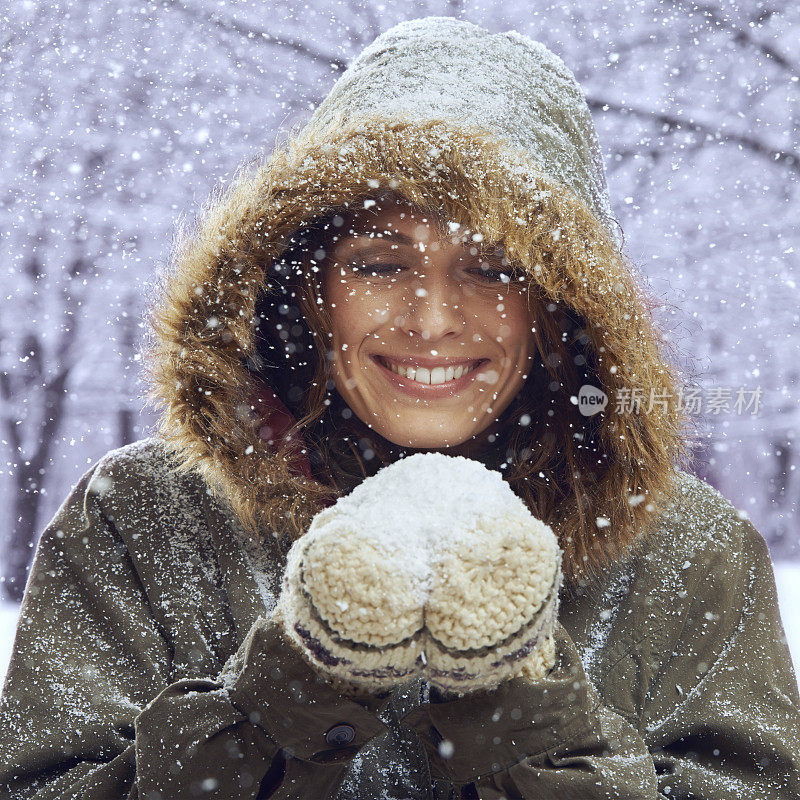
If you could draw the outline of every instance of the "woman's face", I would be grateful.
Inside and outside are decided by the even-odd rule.
[[[341,226],[337,241],[330,247],[322,292],[333,323],[332,351],[335,387],[352,411],[376,432],[397,445],[419,448],[446,448],[464,443],[489,427],[519,393],[532,365],[534,346],[524,284],[516,278],[509,281],[509,263],[491,247],[486,253],[470,232],[429,217],[407,204],[393,200],[356,215],[354,223]]]

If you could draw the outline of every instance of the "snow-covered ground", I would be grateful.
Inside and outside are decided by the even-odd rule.
[[[0,675],[5,677],[5,674],[13,645],[14,636],[17,619],[17,606],[6,603],[0,605]]]
[[[782,617],[795,667],[795,673],[800,672],[800,564],[794,563],[777,562],[774,566]],[[17,606],[6,604],[0,606],[0,676],[4,676],[11,653],[17,618]]]
[[[800,684],[800,564],[794,563],[776,562],[774,566],[779,597],[782,619],[795,667],[795,672],[798,676]]]
[[[14,639],[18,613],[18,606],[7,603],[0,604],[0,675],[4,679],[10,657]]]

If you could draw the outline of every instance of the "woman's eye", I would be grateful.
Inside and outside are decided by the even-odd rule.
[[[397,274],[404,268],[400,265],[392,264],[356,264],[350,264],[351,271],[360,275],[370,277],[378,277]]]
[[[490,282],[501,282],[505,284],[509,283],[513,277],[507,271],[496,269],[489,269],[477,268],[470,271]]]

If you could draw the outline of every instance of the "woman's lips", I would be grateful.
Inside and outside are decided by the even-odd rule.
[[[382,375],[400,391],[413,397],[427,400],[448,398],[456,395],[468,387],[490,362],[488,359],[480,361],[477,366],[464,374],[460,378],[434,385],[417,382],[394,372],[383,363],[379,357],[372,355],[371,359],[379,369]]]

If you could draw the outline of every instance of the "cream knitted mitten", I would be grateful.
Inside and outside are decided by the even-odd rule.
[[[342,692],[348,694],[381,693],[416,675],[422,663],[423,593],[420,581],[388,557],[386,552],[368,532],[353,526],[350,520],[338,515],[335,506],[323,510],[315,516],[308,531],[293,544],[288,554],[281,594],[273,614],[283,625],[288,636],[317,670]]]
[[[274,613],[289,637],[313,666],[343,692],[380,694],[420,673],[441,690],[456,694],[491,688],[512,677],[542,678],[554,664],[555,654],[552,636],[558,610],[561,552],[550,528],[533,516],[500,475],[467,458],[431,453],[413,455],[384,468],[335,505],[317,514],[306,534],[293,544],[288,556],[281,594]]]
[[[447,549],[436,563],[425,611],[425,652],[427,677],[431,683],[448,692],[460,693],[492,688],[513,677],[524,676],[534,681],[545,676],[556,660],[552,635],[558,612],[561,579],[560,552],[555,535],[548,526],[528,514],[527,518],[511,517],[491,521],[483,518],[476,534],[465,538],[457,548]]]

